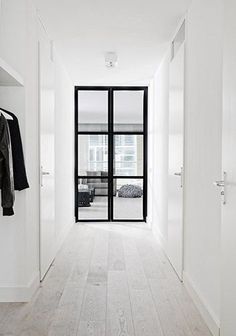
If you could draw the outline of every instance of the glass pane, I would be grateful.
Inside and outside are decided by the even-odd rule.
[[[115,179],[116,190],[116,194],[113,198],[113,207],[114,219],[128,219],[143,220],[143,179]]]
[[[127,135],[114,135],[114,174],[117,176],[143,176],[143,135],[135,135],[129,134]]]
[[[92,176],[90,175],[97,176],[108,176],[108,135],[78,135],[78,175],[81,176]]]
[[[78,179],[78,220],[95,220],[97,219],[106,220],[108,219],[108,178],[85,178],[87,177]]]
[[[83,131],[94,132],[92,131],[104,132],[108,130],[108,91],[85,91],[78,91],[78,130]]]
[[[114,91],[114,131],[128,131],[132,132],[139,131],[143,131],[143,101],[144,91]]]

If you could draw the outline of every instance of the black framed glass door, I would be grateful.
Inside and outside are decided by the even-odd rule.
[[[147,211],[147,103],[148,87],[82,87],[76,86],[75,91],[75,215],[76,221],[146,221]]]

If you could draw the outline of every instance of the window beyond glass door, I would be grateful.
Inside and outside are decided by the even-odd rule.
[[[143,112],[144,98],[144,91],[127,91],[114,91],[114,132],[122,132],[126,131],[131,132],[143,132],[143,120],[144,116]]]
[[[119,176],[143,176],[143,135],[126,134],[124,135],[114,135],[114,175]]]
[[[102,176],[108,176],[108,136],[101,134],[94,134],[86,135],[78,134],[78,176],[86,176],[90,175],[96,176],[98,172]]]

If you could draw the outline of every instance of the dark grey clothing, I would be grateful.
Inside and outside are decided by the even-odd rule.
[[[7,120],[9,128],[11,141],[12,151],[13,166],[14,182],[14,189],[20,191],[29,188],[29,184],[28,184],[25,166],[23,150],[20,131],[18,120],[14,114],[7,112],[12,116],[13,120]]]
[[[24,158],[23,149],[20,131],[18,120],[16,116],[13,113],[2,108],[0,108],[0,109],[10,116],[11,116],[12,119],[7,119],[7,121],[10,133],[10,137],[12,153],[13,166],[14,188],[16,190],[20,191],[29,188],[29,184],[28,184],[25,166]]]
[[[10,136],[8,125],[7,121],[4,116],[0,112],[0,179],[1,199],[1,203],[3,210],[3,216],[10,216],[14,214],[13,208],[14,200],[14,188],[13,169],[12,156]]]

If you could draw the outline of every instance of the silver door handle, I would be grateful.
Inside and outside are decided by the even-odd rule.
[[[217,187],[222,187],[222,189],[225,185],[225,181],[216,181],[212,184]]]
[[[179,176],[181,178],[180,187],[183,188],[183,167],[181,167],[181,171],[179,172],[174,173],[175,176]]]
[[[40,170],[40,186],[43,187],[43,176],[47,176],[51,174],[49,173],[51,172],[43,171],[43,167],[41,165]]]
[[[213,185],[222,189],[220,195],[221,193],[222,200],[222,204],[225,205],[226,203],[226,172],[223,172],[223,179],[218,181],[213,182]]]
[[[181,178],[182,174],[181,172],[179,173],[174,173],[175,176],[180,176]]]

